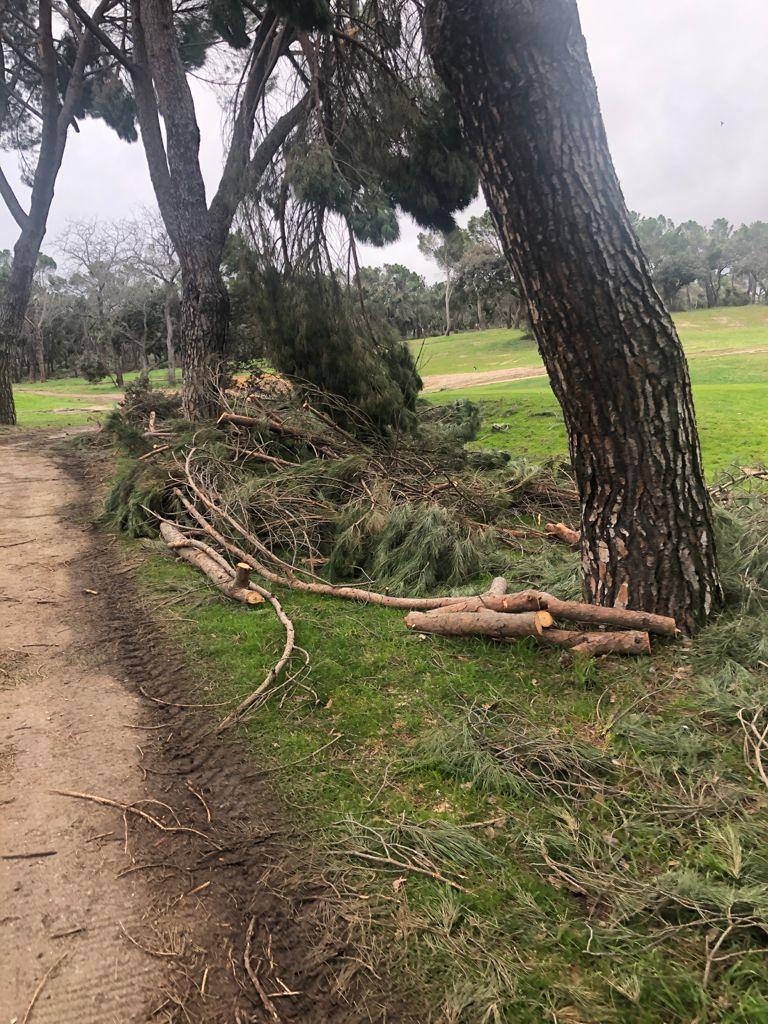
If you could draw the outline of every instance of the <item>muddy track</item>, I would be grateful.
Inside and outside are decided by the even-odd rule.
[[[160,629],[111,539],[90,524],[91,509],[82,498],[97,489],[88,460],[76,454],[53,454],[51,442],[36,435],[0,442],[3,566],[0,575],[0,702],[4,723],[0,737],[0,859],[0,1020],[22,1019],[38,985],[44,980],[28,1024],[133,1024],[140,1021],[183,1021],[222,1024],[269,1021],[346,1022],[383,1019],[379,1014],[354,1008],[358,971],[345,916],[335,911],[320,861],[286,820],[268,784],[234,737],[211,740],[212,712],[203,707],[179,707],[210,702],[186,670],[182,653]],[[155,825],[130,812],[52,793],[56,789],[86,792],[150,813]],[[35,542],[29,543],[28,519],[35,524]]]

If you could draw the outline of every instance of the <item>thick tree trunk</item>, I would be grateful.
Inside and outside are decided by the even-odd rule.
[[[30,297],[36,261],[42,235],[32,231],[23,232],[15,247],[12,268],[0,299],[0,425],[16,425],[16,413],[12,387],[12,369],[13,359],[20,347],[26,312]]]
[[[485,330],[485,319],[482,300],[480,293],[476,291],[476,304],[478,324],[478,330]]]
[[[513,270],[527,301],[535,335],[565,419],[581,500],[582,569],[586,594],[594,604],[625,606],[672,617],[689,629],[704,621],[721,598],[709,497],[704,481],[687,366],[675,328],[652,283],[650,269],[637,241],[611,160],[575,0],[427,0],[427,42],[438,71],[458,103],[466,135],[480,167],[484,191]]]
[[[452,332],[451,305],[451,297],[452,287],[450,279],[446,279],[444,303],[445,308],[446,336],[450,336]]]
[[[207,262],[198,262],[192,267],[182,267],[181,337],[182,377],[182,411],[186,419],[196,421],[213,417],[220,412],[218,391],[221,380],[221,361],[228,337],[230,313],[229,297],[219,270],[218,260]]]

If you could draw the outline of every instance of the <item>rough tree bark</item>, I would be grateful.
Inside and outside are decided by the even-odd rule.
[[[634,233],[611,158],[575,0],[428,0],[425,23],[428,48],[438,72],[460,107],[466,138],[479,164],[484,191],[513,270],[523,289],[539,348],[564,414],[581,501],[581,554],[585,592],[592,603],[631,607],[676,618],[687,630],[704,621],[721,598],[710,503],[704,479],[687,366],[674,325],[652,283],[649,267]]]
[[[12,354],[19,345],[32,287],[37,260],[45,233],[57,177],[64,154],[69,127],[82,98],[85,72],[94,50],[94,40],[85,33],[79,41],[63,97],[60,98],[56,48],[53,35],[53,0],[40,0],[37,52],[41,85],[40,115],[42,122],[40,130],[40,145],[33,180],[29,211],[24,210],[4,176],[0,173],[0,192],[10,212],[20,229],[20,234],[15,246],[12,267],[0,299],[0,424],[14,425],[16,421],[10,366]],[[110,0],[101,0],[92,16],[94,23],[99,25]]]
[[[115,55],[129,70],[133,81],[139,123],[150,175],[164,224],[179,259],[182,287],[179,349],[182,363],[182,405],[184,416],[193,421],[212,417],[217,410],[221,358],[227,344],[230,316],[229,297],[219,268],[232,220],[247,186],[261,178],[279,149],[310,109],[308,95],[274,123],[251,156],[256,112],[275,67],[290,45],[293,31],[268,9],[255,33],[249,67],[242,86],[230,144],[220,184],[209,206],[199,160],[200,135],[194,101],[179,51],[172,0],[131,0],[133,49],[131,62],[113,46]]]

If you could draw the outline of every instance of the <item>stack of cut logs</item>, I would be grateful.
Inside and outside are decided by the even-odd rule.
[[[515,640],[532,636],[542,643],[565,648],[575,653],[593,656],[612,654],[649,655],[651,651],[649,633],[673,637],[678,634],[675,619],[627,609],[604,607],[562,600],[542,592],[530,590],[508,595],[506,580],[495,579],[487,593],[425,612],[411,611],[406,618],[407,626],[418,633],[452,636],[484,636],[499,640]],[[557,627],[556,620],[608,628],[594,631],[568,630]]]

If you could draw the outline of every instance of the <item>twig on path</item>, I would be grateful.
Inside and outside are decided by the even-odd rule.
[[[56,850],[47,850],[42,851],[23,853],[25,852],[0,855],[0,860],[19,860],[45,858],[52,856],[57,855],[58,851]]]
[[[224,702],[205,704],[193,704],[169,702],[161,699],[150,694],[141,686],[138,687],[140,693],[149,700],[164,706],[181,708],[186,709],[213,708],[226,706],[234,702],[234,698]]]
[[[28,1024],[33,1008],[48,979],[57,967],[66,959],[69,954],[65,952],[58,960],[53,963],[46,972],[35,990],[22,1020],[22,1024]]]
[[[269,995],[260,980],[251,962],[251,954],[256,921],[255,916],[250,922],[247,931],[244,955],[244,965],[247,973],[262,1002],[265,1009],[271,1019],[276,1024],[281,1024],[281,1019]]]
[[[131,814],[141,818],[160,830],[166,832],[192,834],[204,840],[216,848],[221,849],[220,845],[209,836],[195,828],[179,825],[172,826],[166,825],[154,816],[131,804],[127,804],[107,798],[87,793],[54,789],[50,791],[56,795],[93,802],[103,806],[108,806],[122,811],[124,815]]]
[[[0,544],[0,549],[6,549],[33,543],[36,541],[36,538],[32,538],[27,540],[8,543]]]
[[[212,815],[210,809],[202,795],[199,791],[194,788],[188,777],[186,780],[186,787],[190,792],[201,804],[204,808],[208,823],[212,824]]]
[[[122,922],[118,922],[121,931],[125,938],[141,951],[151,956],[163,959],[167,958],[176,959],[184,956],[183,952],[177,952],[161,950],[155,950],[145,946],[139,942],[127,932]]]

